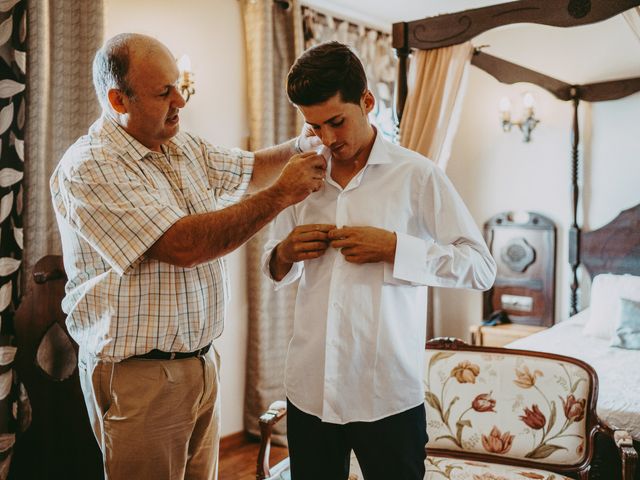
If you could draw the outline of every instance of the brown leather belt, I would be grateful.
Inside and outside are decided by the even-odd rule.
[[[132,356],[131,358],[146,359],[168,360],[189,358],[194,357],[200,357],[205,355],[209,350],[212,344],[209,344],[204,347],[198,350],[190,352],[166,352],[156,349],[154,349],[144,354]]]

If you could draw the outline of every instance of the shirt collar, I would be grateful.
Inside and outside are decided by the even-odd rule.
[[[380,131],[379,132],[375,126],[373,126],[376,135],[373,146],[370,153],[368,158],[367,165],[383,164],[392,163],[392,159],[388,152],[387,143]]]
[[[117,150],[122,154],[126,154],[134,160],[141,160],[150,154],[158,154],[142,144],[132,136],[126,132],[124,128],[120,125],[109,115],[103,114],[99,120],[95,122],[91,129],[91,133],[107,136],[111,141]],[[169,145],[179,148],[186,142],[180,141],[175,137],[170,139],[164,147],[169,149]]]

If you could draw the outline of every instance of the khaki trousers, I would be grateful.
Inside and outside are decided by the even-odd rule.
[[[204,357],[168,360],[128,359],[118,363],[106,362],[81,355],[79,359],[80,381],[93,430],[103,455],[106,480],[217,480],[219,439],[220,433],[219,358],[213,347]]]

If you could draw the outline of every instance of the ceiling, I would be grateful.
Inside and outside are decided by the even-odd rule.
[[[390,29],[390,25],[395,22],[413,20],[431,16],[487,6],[507,2],[496,0],[302,0],[302,3],[308,5],[333,12],[340,13],[348,17],[356,18],[369,23],[380,28]]]
[[[473,45],[489,44],[488,53],[527,67],[569,83],[580,84],[623,78],[640,76],[640,39],[633,34],[623,17],[619,15],[605,21],[579,27],[563,28],[529,24],[515,24],[491,30],[480,35],[472,40]],[[426,17],[509,2],[491,0],[300,0],[303,4],[348,20],[357,21],[389,32],[393,23],[401,21],[410,21]]]

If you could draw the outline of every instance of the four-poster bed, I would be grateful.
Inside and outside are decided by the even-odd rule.
[[[542,0],[523,0],[513,2],[394,24],[392,44],[398,58],[398,71],[395,107],[399,123],[402,117],[407,97],[407,61],[411,49],[430,50],[455,45],[471,39],[483,32],[501,26],[516,23],[533,23],[561,27],[572,27],[598,22],[640,5],[640,0],[622,0],[593,2],[589,0],[567,0],[560,2],[546,2]],[[580,263],[580,229],[577,222],[579,193],[578,179],[579,163],[578,150],[579,138],[578,107],[581,100],[591,102],[616,100],[640,91],[640,77],[620,79],[583,85],[573,85],[488,54],[476,49],[471,60],[471,64],[485,71],[503,83],[529,82],[546,89],[560,100],[573,102],[572,148],[572,222],[569,234],[569,260],[572,272],[570,315],[577,313],[578,267]]]
[[[579,162],[578,150],[579,140],[578,108],[581,101],[595,102],[619,99],[640,91],[640,77],[619,79],[583,85],[570,84],[475,49],[470,63],[488,73],[503,83],[527,82],[540,86],[562,101],[571,101],[573,105],[573,118],[571,134],[571,223],[568,234],[571,273],[570,296],[570,316],[577,314],[578,266],[583,265],[592,277],[600,273],[609,273],[640,275],[640,205],[627,210],[609,224],[592,232],[582,232],[578,222],[578,211],[580,194],[578,182]],[[517,23],[533,23],[561,27],[572,27],[602,21],[639,5],[640,0],[615,0],[607,1],[569,0],[554,2],[535,0],[523,0],[413,21],[393,24],[393,46],[399,59],[395,107],[399,123],[402,118],[408,93],[407,78],[408,57],[412,49],[433,50],[466,42],[481,33],[500,26]],[[626,382],[614,381],[608,375],[625,369],[614,363],[602,364],[596,357],[621,359],[607,350],[621,350],[609,347],[607,341],[596,345],[592,340],[588,349],[594,357],[578,357],[598,363],[596,370],[607,390],[600,393],[607,410],[599,411],[601,430],[612,437],[622,415],[630,418],[628,426],[640,425],[640,405],[637,400],[629,405],[621,405],[625,397],[617,393],[630,385]],[[583,337],[576,337],[576,330],[554,344],[555,328],[516,343],[517,348],[565,353],[561,346],[569,340],[582,341]],[[602,462],[601,472],[610,473],[611,466],[596,455],[595,463]],[[636,450],[640,447],[640,429],[633,429]],[[637,362],[638,350],[628,350],[626,358],[635,357]],[[618,416],[606,418],[611,410]],[[568,332],[568,322],[561,331]],[[607,447],[601,443],[601,451]],[[557,350],[549,349],[556,344]]]

